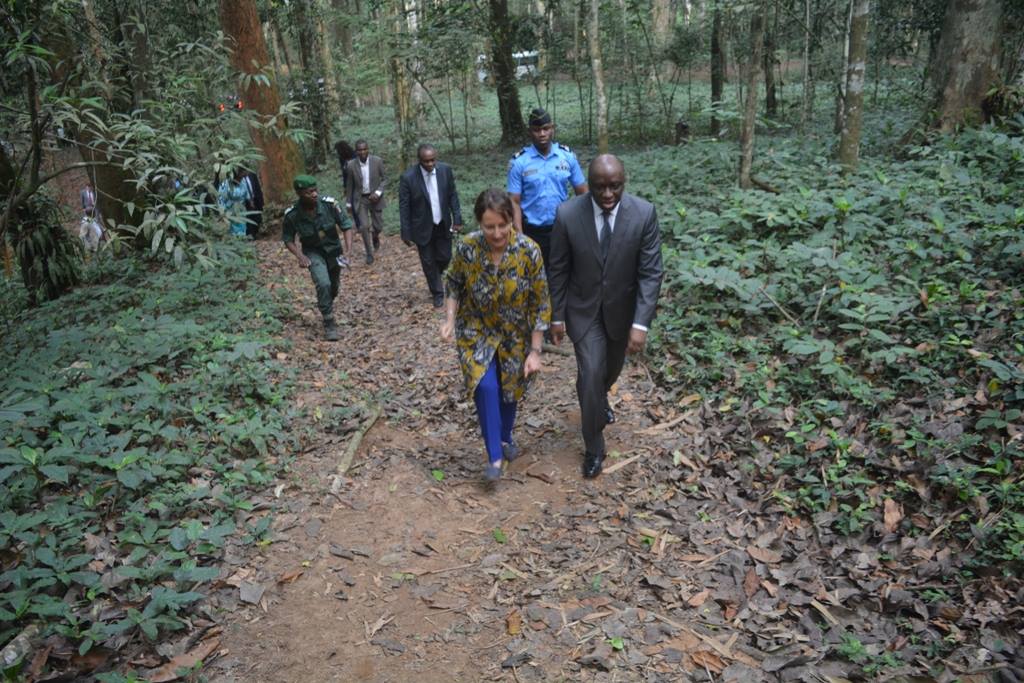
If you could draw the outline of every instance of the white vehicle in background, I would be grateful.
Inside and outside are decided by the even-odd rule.
[[[533,78],[538,75],[539,51],[524,51],[522,52],[517,52],[512,55],[515,68],[515,76],[518,81],[528,77]],[[480,83],[488,82],[490,75],[489,71],[491,63],[490,59],[487,55],[479,54],[476,61],[477,76]]]
[[[535,51],[513,52],[513,59],[515,63],[515,75],[518,80],[528,77],[532,78],[538,75],[539,52]]]

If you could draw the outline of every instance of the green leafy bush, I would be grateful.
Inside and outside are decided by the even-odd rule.
[[[87,287],[20,317],[9,329],[0,352],[0,622],[0,642],[5,642],[28,622],[40,623],[80,644],[83,653],[95,643],[142,634],[149,639],[182,626],[180,615],[203,596],[196,589],[219,575],[215,563],[228,537],[235,533],[235,512],[251,508],[246,492],[266,486],[288,459],[294,437],[290,435],[289,377],[268,353],[280,309],[255,282],[256,268],[252,255],[236,255],[215,268],[187,267],[175,273],[151,273],[135,261],[106,262],[106,285]]]
[[[794,511],[831,513],[832,527],[843,533],[858,533],[881,517],[880,495],[896,496],[912,510],[969,504],[981,513],[953,521],[949,530],[974,544],[978,563],[1022,562],[1021,411],[1024,406],[1024,211],[1018,199],[1024,195],[1024,138],[989,127],[911,149],[905,162],[866,160],[859,174],[843,179],[829,162],[782,141],[763,159],[781,193],[707,189],[717,179],[731,185],[731,169],[711,143],[694,144],[670,162],[680,171],[640,181],[661,204],[666,240],[666,276],[661,319],[653,340],[662,375],[684,395],[695,390],[716,399],[719,411],[743,409],[753,426],[731,447],[757,456],[760,476],[772,481],[788,474],[775,498]],[[923,474],[927,496],[906,480]],[[664,196],[679,198],[667,212]]]

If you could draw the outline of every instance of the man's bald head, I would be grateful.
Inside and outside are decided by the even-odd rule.
[[[603,154],[594,158],[588,167],[588,180],[590,192],[595,203],[604,211],[612,211],[618,204],[621,199],[625,185],[625,174],[624,165],[618,157],[610,154]]]
[[[618,172],[625,176],[624,166],[621,160],[616,156],[612,154],[601,154],[594,158],[591,162],[588,168],[588,177],[593,177],[595,172],[612,173]]]

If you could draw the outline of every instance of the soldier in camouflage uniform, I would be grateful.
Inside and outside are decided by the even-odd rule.
[[[346,213],[332,197],[318,196],[316,179],[308,175],[299,175],[294,180],[293,185],[298,195],[298,201],[285,212],[282,227],[282,238],[285,245],[297,258],[300,266],[309,269],[316,290],[317,304],[323,319],[326,341],[338,341],[339,334],[333,312],[334,301],[339,291],[340,274],[343,264],[342,238],[345,244],[345,252],[350,252],[352,241],[350,231],[352,224]]]

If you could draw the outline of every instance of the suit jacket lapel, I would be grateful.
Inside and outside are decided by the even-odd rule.
[[[609,260],[611,259],[617,245],[623,243],[628,230],[632,229],[633,218],[630,203],[627,195],[623,194],[619,204],[614,227],[609,248]]]
[[[416,168],[417,182],[423,196],[427,198],[429,206],[429,192],[427,187],[423,176],[422,167],[417,164]]]
[[[588,192],[585,199],[582,211],[583,215],[582,226],[584,233],[584,238],[590,246],[592,252],[597,260],[598,265],[601,263],[600,247],[595,229],[595,222],[594,205],[592,197]]]

